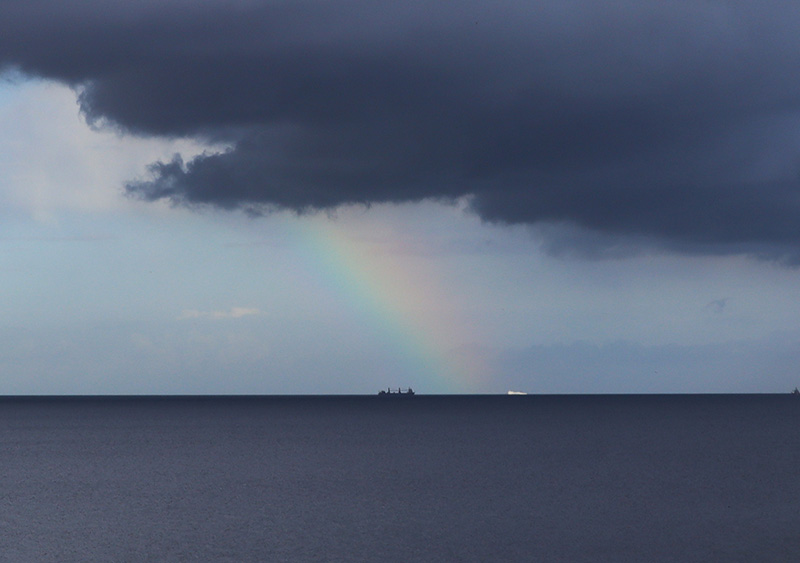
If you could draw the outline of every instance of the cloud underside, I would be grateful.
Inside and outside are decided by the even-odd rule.
[[[800,54],[800,14],[787,2],[562,2],[462,2],[456,7],[412,1],[389,6],[372,2],[189,2],[172,0],[117,5],[95,2],[4,2],[0,8],[0,65],[69,84],[78,91],[81,108],[90,124],[114,126],[135,135],[189,137],[230,147],[227,151],[152,164],[149,177],[131,181],[125,188],[133,196],[261,213],[278,208],[303,212],[353,204],[467,199],[482,219],[502,223],[572,226],[572,230],[552,229],[555,247],[604,246],[629,241],[696,253],[747,253],[795,262],[800,256]]]

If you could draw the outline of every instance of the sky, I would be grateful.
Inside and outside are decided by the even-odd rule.
[[[429,2],[178,0],[123,2],[0,1],[0,394],[359,394],[408,385],[421,393],[605,393],[788,392],[800,383],[800,35],[800,9],[786,1],[623,1]]]

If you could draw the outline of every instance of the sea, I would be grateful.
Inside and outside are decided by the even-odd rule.
[[[0,562],[268,562],[272,561],[389,562],[784,562],[800,560],[800,397],[785,395],[414,396],[102,397],[0,397]]]

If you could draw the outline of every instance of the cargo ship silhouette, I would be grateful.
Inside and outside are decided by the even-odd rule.
[[[405,390],[398,387],[396,391],[391,388],[387,388],[387,390],[383,390],[379,391],[378,395],[381,396],[388,396],[386,395],[395,396],[412,396],[416,394],[410,387]]]

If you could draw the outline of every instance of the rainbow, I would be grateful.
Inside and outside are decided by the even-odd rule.
[[[296,231],[309,255],[309,261],[328,286],[332,288],[373,332],[383,339],[389,349],[402,365],[388,366],[386,374],[375,374],[377,388],[388,384],[414,387],[422,393],[463,393],[477,391],[486,373],[484,363],[471,344],[478,340],[475,327],[460,317],[459,308],[445,285],[443,273],[429,257],[420,257],[404,242],[402,236],[391,237],[398,242],[391,252],[349,232],[340,224],[324,217],[312,216],[294,222]]]

